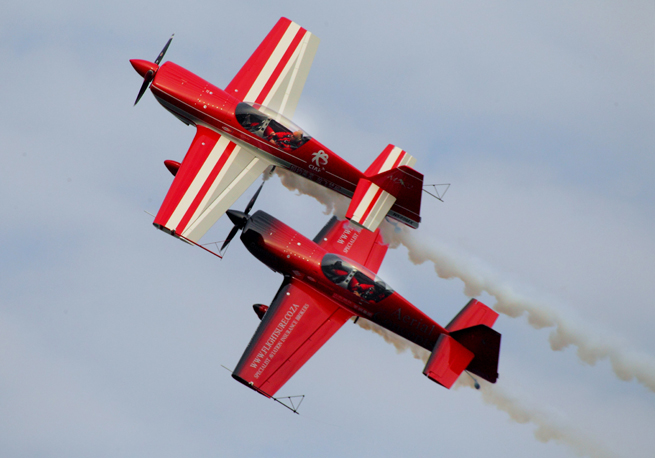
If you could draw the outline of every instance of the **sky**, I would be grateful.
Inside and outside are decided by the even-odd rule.
[[[655,267],[655,6],[652,1],[485,1],[181,2],[119,1],[103,4],[75,1],[37,1],[0,5],[0,152],[4,172],[0,181],[0,243],[0,455],[8,457],[89,457],[335,456],[650,457],[655,443],[655,350],[653,290]],[[280,17],[289,17],[322,39],[293,121],[363,171],[390,142],[414,155],[427,183],[451,183],[443,203],[424,197],[421,228],[397,232],[379,275],[397,291],[443,325],[473,296],[502,312],[494,328],[503,334],[498,383],[476,392],[465,377],[449,391],[422,376],[423,364],[408,351],[400,352],[375,333],[348,322],[278,394],[306,396],[298,416],[244,387],[229,376],[259,322],[250,305],[271,302],[282,278],[254,259],[236,239],[223,261],[169,237],[150,224],[172,180],[162,161],[182,159],[195,133],[163,109],[149,92],[133,107],[141,82],[128,59],[154,60],[172,32],[176,36],[165,58],[224,88]],[[311,197],[291,192],[276,175],[268,181],[255,205],[312,238],[327,221],[329,210]],[[232,225],[223,217],[202,241],[222,241]],[[234,206],[242,209],[256,189],[254,185]]]

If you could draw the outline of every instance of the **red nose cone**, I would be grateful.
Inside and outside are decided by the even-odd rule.
[[[154,63],[139,59],[131,59],[130,62],[135,70],[144,78],[146,74],[151,69],[155,74],[159,67]]]

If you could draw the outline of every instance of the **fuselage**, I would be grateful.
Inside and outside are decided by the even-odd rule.
[[[285,168],[347,197],[352,197],[359,180],[363,176],[361,172],[316,140],[305,134],[302,145],[297,147],[279,146],[267,136],[257,134],[255,128],[250,126],[250,120],[247,126],[242,118],[240,123],[236,112],[243,108],[246,104],[234,96],[215,86],[187,70],[171,62],[167,62],[159,67],[150,88],[159,103],[186,124],[205,126],[252,150],[274,164]],[[283,121],[282,117],[273,113],[271,118],[272,125]]]
[[[263,211],[257,211],[248,220],[242,231],[241,240],[249,251],[262,262],[275,271],[303,282],[357,316],[363,317],[431,351],[439,335],[447,331],[389,287],[371,271],[346,257],[328,252],[316,243]]]

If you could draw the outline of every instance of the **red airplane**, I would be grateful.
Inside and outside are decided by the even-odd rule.
[[[227,215],[235,225],[226,241],[227,245],[240,228],[242,242],[254,256],[273,270],[284,275],[283,283],[269,306],[256,304],[254,308],[261,321],[232,375],[235,379],[270,399],[330,337],[351,317],[363,317],[428,350],[431,355],[422,373],[449,389],[465,369],[492,383],[496,382],[501,335],[491,328],[499,315],[478,300],[472,299],[446,327],[442,327],[397,293],[376,275],[388,248],[378,229],[373,232],[354,227],[346,220],[331,219],[312,241],[263,211],[248,215],[259,190],[243,212],[228,209]]]
[[[287,169],[352,199],[346,216],[351,222],[374,231],[386,215],[414,228],[419,224],[423,175],[412,169],[415,159],[400,148],[389,144],[367,170],[362,173],[290,121],[299,99],[319,42],[317,37],[285,17],[278,22],[224,91],[172,62],[160,63],[171,42],[172,37],[154,62],[131,60],[133,67],[144,79],[135,106],[149,86],[158,102],[185,124],[197,126],[196,135],[182,163],[165,161],[167,167],[175,177],[153,224],[163,231],[195,244],[267,167],[276,166]]]

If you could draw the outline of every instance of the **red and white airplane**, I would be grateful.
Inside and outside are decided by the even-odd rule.
[[[351,317],[363,317],[428,350],[431,355],[422,373],[449,389],[465,369],[492,383],[496,382],[501,335],[491,328],[499,315],[477,300],[472,299],[446,327],[442,327],[397,293],[376,275],[388,248],[378,229],[373,232],[354,227],[346,220],[331,219],[312,241],[263,211],[248,215],[258,192],[243,212],[228,209],[227,214],[235,225],[226,242],[230,241],[238,230],[242,229],[241,239],[248,250],[263,263],[285,277],[270,306],[255,304],[254,309],[262,320],[233,373],[234,378],[270,399],[330,337]]]
[[[317,37],[284,17],[278,22],[224,91],[172,62],[161,63],[172,37],[154,62],[136,59],[129,61],[144,80],[135,105],[149,86],[157,101],[185,124],[197,126],[196,135],[182,163],[164,161],[175,178],[154,221],[156,227],[177,237],[195,244],[253,182],[270,166],[283,167],[352,199],[346,217],[356,224],[374,231],[386,215],[414,228],[419,224],[423,175],[412,169],[415,159],[400,148],[389,144],[364,173],[354,167],[291,122],[319,42]]]

